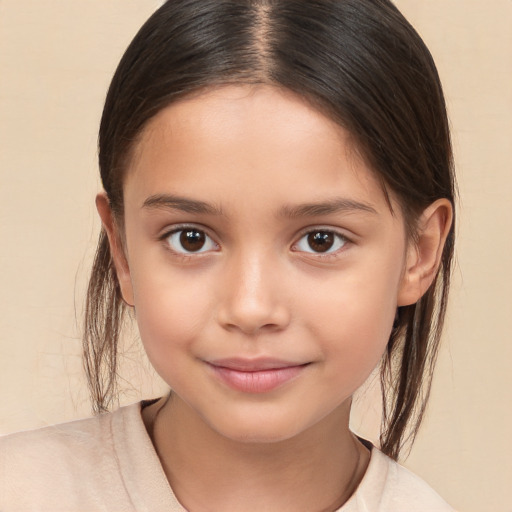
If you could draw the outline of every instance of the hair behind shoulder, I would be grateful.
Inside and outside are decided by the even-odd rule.
[[[447,198],[454,204],[455,187],[449,127],[441,84],[432,58],[421,38],[389,0],[173,0],[164,4],[142,27],[126,51],[115,73],[107,96],[99,134],[99,162],[102,181],[113,211],[121,226],[123,215],[122,182],[131,153],[144,127],[155,114],[176,100],[207,87],[231,83],[264,83],[286,88],[298,94],[350,132],[357,148],[381,181],[385,191],[391,191],[401,204],[410,237],[414,235],[416,220],[423,210],[436,199]],[[454,244],[454,230],[452,225],[443,253],[441,265],[434,283],[418,303],[401,308],[388,344],[381,371],[384,411],[381,439],[381,450],[396,459],[405,442],[414,440],[425,410],[446,309]],[[116,397],[117,347],[125,310],[106,239],[102,232],[87,295],[84,340],[85,366],[96,411],[106,410]]]

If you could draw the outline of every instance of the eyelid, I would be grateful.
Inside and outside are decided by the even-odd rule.
[[[169,243],[166,242],[172,235],[188,229],[195,230],[203,232],[208,239],[215,245],[215,250],[219,249],[220,245],[216,240],[214,236],[212,236],[209,229],[199,224],[191,223],[185,223],[181,224],[176,224],[166,228],[158,237],[159,240],[164,243],[166,248],[174,254],[178,256],[187,258],[190,257],[197,257],[197,256],[212,252],[213,250],[200,251],[194,252],[178,251],[172,248]]]
[[[178,223],[169,225],[159,230],[159,234],[157,236],[158,239],[164,239],[170,235],[176,232],[188,229],[195,229],[203,232],[209,236],[210,238],[214,239],[211,233],[211,229],[199,223],[189,222],[182,223]]]
[[[303,229],[296,238],[296,241],[292,244],[291,249],[295,252],[299,252],[303,254],[313,255],[316,258],[331,258],[335,257],[346,248],[346,245],[353,243],[353,239],[345,234],[345,232],[339,229],[320,225],[321,226],[311,226]],[[297,250],[296,247],[302,239],[312,233],[315,233],[320,232],[331,233],[343,240],[343,246],[336,250],[331,252],[321,252]]]

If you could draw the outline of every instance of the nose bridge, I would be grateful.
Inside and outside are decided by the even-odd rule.
[[[226,262],[223,299],[220,305],[220,320],[225,327],[236,328],[247,333],[252,333],[262,328],[275,329],[283,328],[289,320],[289,314],[279,278],[279,260],[268,248],[247,247],[236,252]]]
[[[258,297],[262,300],[270,291],[268,288],[270,284],[270,279],[273,273],[276,269],[272,267],[269,256],[261,251],[252,251],[248,250],[241,254],[237,261],[234,262],[235,278],[237,277],[242,288],[240,295],[243,298],[257,302]]]

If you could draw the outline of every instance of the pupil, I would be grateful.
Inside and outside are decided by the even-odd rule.
[[[333,246],[334,242],[334,234],[327,232],[316,232],[308,235],[308,243],[312,250],[316,252],[325,252],[329,250]]]
[[[184,249],[191,252],[198,251],[204,246],[205,242],[205,235],[203,232],[195,230],[184,230],[180,236],[180,243]]]

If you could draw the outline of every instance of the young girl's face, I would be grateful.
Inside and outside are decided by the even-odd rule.
[[[348,416],[351,396],[378,363],[388,341],[397,305],[404,302],[409,252],[400,208],[395,202],[391,211],[378,181],[356,153],[346,132],[292,93],[267,86],[225,86],[176,103],[160,112],[145,130],[132,159],[124,182],[125,232],[124,256],[118,250],[116,262],[124,298],[134,306],[142,340],[152,364],[191,414],[208,427],[228,438],[263,442],[290,438],[322,421]]]

